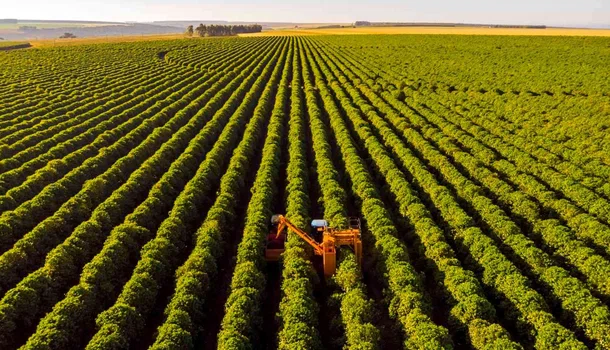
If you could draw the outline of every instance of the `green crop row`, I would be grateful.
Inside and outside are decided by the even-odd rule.
[[[282,281],[281,285],[282,297],[279,307],[280,329],[278,337],[278,349],[317,349],[321,347],[321,340],[317,327],[319,308],[313,295],[313,286],[319,282],[318,277],[309,259],[311,253],[305,243],[295,233],[289,233],[285,246],[285,251],[282,256]],[[307,134],[307,116],[305,112],[303,93],[301,89],[303,82],[301,61],[296,48],[293,55],[293,73],[291,103],[291,112],[289,124],[288,143],[289,160],[287,167],[286,215],[296,226],[306,230],[310,227],[308,222],[311,218],[311,200],[309,196],[310,183],[307,153],[308,141],[302,136]],[[296,39],[291,40],[294,48]]]
[[[199,328],[194,326],[203,320],[202,310],[211,286],[218,273],[218,261],[223,251],[225,242],[231,230],[237,229],[235,222],[240,195],[249,185],[247,180],[253,170],[255,153],[264,138],[273,104],[273,100],[286,58],[287,44],[279,50],[279,57],[267,66],[246,96],[242,106],[236,113],[245,113],[251,105],[256,105],[243,137],[233,154],[227,170],[222,177],[216,200],[208,212],[206,219],[195,234],[196,245],[186,261],[176,272],[176,290],[165,311],[165,321],[159,328],[159,332],[152,349],[178,348],[193,348],[193,341],[200,332]]]
[[[214,184],[222,175],[231,157],[228,157],[236,146],[256,103],[254,101],[261,93],[267,77],[261,74],[266,66],[277,63],[279,49],[267,51],[265,57],[240,87],[235,90],[225,105],[218,113],[232,116],[213,148],[201,164],[196,175],[186,186],[175,202],[171,213],[158,229],[156,237],[144,246],[138,263],[130,279],[125,285],[114,305],[100,314],[96,319],[97,331],[86,348],[105,348],[129,345],[142,331],[146,317],[154,306],[161,286],[166,283],[177,266],[179,256],[188,248],[191,234],[197,224],[201,222],[200,211],[212,204],[211,192],[215,188]]]
[[[463,269],[450,246],[445,240],[441,229],[434,224],[432,218],[416,195],[406,179],[392,159],[392,155],[386,150],[367,125],[367,119],[372,122],[370,126],[376,129],[387,147],[400,154],[405,152],[401,141],[380,117],[374,109],[340,72],[349,72],[344,66],[340,71],[336,65],[341,65],[340,60],[325,59],[327,63],[339,78],[344,90],[348,92],[349,96],[335,84],[330,84],[346,110],[348,117],[368,152],[375,155],[375,163],[389,185],[391,193],[398,199],[397,203],[400,213],[407,218],[415,228],[415,232],[423,245],[424,253],[435,267],[437,281],[446,288],[449,300],[455,300],[449,313],[453,332],[466,328],[469,340],[475,348],[484,348],[491,345],[501,348],[521,348],[516,344],[511,342],[507,331],[496,322],[495,310],[491,303],[487,300],[479,283],[471,272]],[[327,70],[327,75],[332,72]]]
[[[230,286],[230,292],[225,305],[225,312],[218,337],[218,349],[243,349],[254,348],[260,341],[260,333],[262,329],[262,301],[266,283],[264,272],[263,246],[264,246],[274,201],[278,199],[278,187],[282,146],[286,144],[284,140],[286,120],[285,112],[289,97],[289,87],[292,71],[293,50],[291,46],[287,50],[287,55],[269,123],[267,136],[262,151],[261,164],[257,172],[252,188],[252,196],[248,205],[242,239],[238,247],[236,264]]]
[[[200,145],[212,145],[223,124],[223,120],[217,118],[210,121],[214,110],[220,107],[224,99],[231,90],[226,88],[224,93],[216,91],[223,85],[222,81],[202,95],[202,100],[194,100],[184,111],[196,111],[188,124],[181,129],[150,158],[135,171],[125,183],[92,212],[91,218],[78,226],[67,240],[48,254],[46,265],[27,277],[0,302],[0,311],[3,333],[7,335],[11,334],[8,324],[12,321],[14,325],[29,325],[41,316],[42,311],[46,310],[56,302],[63,287],[69,284],[79,272],[83,265],[93,257],[93,253],[99,250],[108,232],[122,221],[125,214],[133,210],[138,201],[169,168],[173,161],[173,157],[178,157],[188,145],[192,138]],[[235,74],[226,74],[236,67],[227,67],[224,80],[230,80]],[[28,266],[35,266],[35,261],[29,259],[22,264]],[[42,302],[41,295],[56,295],[56,297],[47,297]],[[29,304],[29,308],[19,308],[15,306]],[[213,131],[214,124],[217,131]],[[14,276],[11,280],[17,280]],[[123,198],[132,199],[127,201]]]
[[[341,118],[341,114],[333,100],[332,93],[328,88],[324,79],[316,64],[310,59],[310,65],[316,80],[316,86],[319,90],[344,161],[353,186],[353,192],[360,202],[361,212],[369,230],[375,241],[374,245],[378,251],[384,266],[384,274],[387,274],[388,293],[391,293],[390,314],[403,325],[403,330],[407,336],[406,347],[435,348],[451,348],[451,340],[446,329],[435,324],[430,317],[430,306],[424,299],[422,283],[418,274],[410,263],[406,247],[397,237],[398,233],[389,213],[382,202],[375,184],[362,159],[358,154],[349,132]]]

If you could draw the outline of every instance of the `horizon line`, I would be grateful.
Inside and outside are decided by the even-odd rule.
[[[138,23],[143,24],[165,22],[214,22],[255,23],[301,24],[327,24],[332,25],[353,24],[359,21],[365,21],[374,24],[420,24],[429,26],[436,24],[440,25],[489,26],[544,26],[550,28],[583,29],[592,29],[605,28],[610,29],[610,24],[581,24],[565,26],[564,25],[534,24],[511,23],[511,24],[466,22],[429,22],[407,21],[403,22],[397,21],[377,21],[355,20],[351,22],[329,22],[323,21],[317,22],[269,21],[254,21],[236,20],[214,19],[202,19],[194,20],[190,19],[170,20],[130,21],[85,20],[61,19],[31,19],[9,18],[0,18],[0,21],[7,20],[13,20],[27,22],[45,21],[50,22],[100,23],[117,24],[127,24]]]

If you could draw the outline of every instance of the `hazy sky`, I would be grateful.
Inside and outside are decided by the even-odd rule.
[[[311,0],[206,0],[25,0],[0,0],[0,18],[127,21],[181,20],[283,21],[294,22],[352,22],[356,20],[383,21],[421,21],[515,24],[581,25],[610,25],[610,0],[457,0],[337,0],[333,1]]]

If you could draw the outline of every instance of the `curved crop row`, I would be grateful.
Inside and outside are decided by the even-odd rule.
[[[153,97],[147,98],[141,96],[132,100],[133,104],[126,104],[104,113],[103,118],[109,118],[93,127],[88,126],[82,129],[75,127],[63,131],[15,155],[0,162],[5,171],[0,176],[0,208],[2,212],[11,210],[34,196],[48,184],[60,178],[68,171],[83,163],[86,158],[69,158],[70,162],[66,161],[56,161],[62,159],[75,150],[94,152],[98,152],[102,148],[110,145],[118,139],[113,133],[115,126],[122,130],[131,130],[123,125],[132,125],[132,129],[143,121],[142,117],[148,117],[171,103],[172,87],[179,86],[184,82],[183,91],[201,84],[202,76],[195,76],[190,79],[181,80],[177,79],[168,80],[151,91]],[[93,139],[98,139],[102,143],[93,148],[92,143]],[[66,140],[66,136],[73,133],[78,136]],[[47,165],[46,171],[40,169]],[[37,174],[30,177],[33,173]]]
[[[313,295],[313,287],[318,281],[318,277],[309,259],[309,254],[305,243],[294,233],[289,233],[285,246],[285,251],[282,256],[282,279],[281,286],[282,296],[279,307],[280,329],[278,336],[278,348],[288,350],[297,348],[302,349],[317,349],[321,347],[321,341],[317,327],[319,308]],[[295,47],[293,58],[293,73],[291,101],[291,112],[289,124],[288,143],[289,159],[287,169],[286,208],[286,216],[298,227],[307,229],[311,218],[309,191],[310,184],[307,155],[307,141],[302,137],[306,134],[307,120],[303,105],[302,80],[302,67]],[[297,39],[292,38],[293,48]]]
[[[217,262],[223,250],[223,245],[229,232],[235,229],[236,212],[241,192],[247,189],[248,181],[252,168],[257,163],[251,160],[256,157],[255,153],[264,137],[274,96],[286,59],[286,46],[280,51],[280,57],[275,66],[268,66],[261,74],[261,79],[255,82],[255,88],[244,98],[244,106],[256,105],[243,137],[234,151],[227,170],[222,177],[217,196],[204,221],[195,234],[196,245],[186,261],[177,271],[175,292],[164,313],[166,318],[164,323],[159,327],[159,332],[152,349],[178,348],[193,348],[193,340],[197,335],[199,330],[197,326],[203,318],[202,311],[211,282],[217,275]],[[259,98],[256,98],[264,84],[265,88]]]
[[[507,202],[509,206],[515,207],[517,212],[532,214],[531,207],[543,207],[543,209],[557,212],[575,232],[578,238],[605,251],[606,256],[610,256],[610,228],[592,215],[585,212],[573,203],[550,192],[547,187],[539,182],[537,178],[523,172],[515,165],[503,159],[499,159],[497,153],[487,145],[481,143],[481,139],[473,140],[471,136],[476,136],[485,131],[465,118],[447,119],[440,117],[448,112],[456,116],[454,111],[445,107],[437,108],[438,102],[432,99],[424,98],[421,94],[413,93],[413,103],[423,100],[418,105],[422,107],[419,111],[424,116],[430,119],[435,123],[441,126],[447,125],[443,132],[451,131],[450,135],[471,148],[480,152],[475,154],[480,161],[491,166],[500,173],[505,175],[514,183],[518,185],[520,190],[536,199],[540,204],[533,203],[519,191],[513,191],[513,198]],[[400,101],[395,100],[390,93],[384,91],[383,96],[394,108],[399,108],[396,104],[400,105]],[[388,74],[393,74],[394,68],[390,67],[387,71],[376,70],[376,74],[384,76]],[[560,237],[565,233],[559,233],[564,229],[557,229],[555,237]],[[360,64],[358,59],[354,59],[355,64]],[[504,152],[511,152],[510,148],[506,148]],[[367,80],[367,84],[371,84],[372,80]],[[369,70],[373,65],[366,66]],[[540,214],[535,214],[532,219]],[[570,241],[571,235],[567,236]],[[423,101],[427,102],[424,106]],[[437,113],[428,113],[432,111]]]
[[[559,224],[556,220],[543,220],[539,205],[520,192],[513,189],[502,180],[497,178],[493,173],[466,152],[462,152],[443,135],[451,136],[463,144],[482,161],[490,161],[489,155],[491,151],[470,136],[459,130],[449,122],[433,114],[421,113],[426,118],[431,118],[441,129],[429,126],[423,117],[415,114],[402,102],[395,100],[388,94],[384,93],[385,100],[409,119],[412,123],[429,137],[436,138],[440,146],[458,158],[458,162],[469,170],[470,174],[491,190],[506,207],[510,208],[512,212],[525,219],[534,235],[543,241],[544,247],[561,257],[578,269],[601,295],[608,295],[610,282],[606,277],[610,270],[609,262],[577,238],[575,234]],[[512,179],[531,186],[536,181],[525,175],[519,176],[516,168],[505,161],[497,161],[495,167],[504,171]],[[410,129],[402,129],[398,126],[401,122],[399,117],[394,116],[394,120],[397,130],[402,130],[406,137],[410,135],[417,138],[417,133]],[[597,225],[590,228],[589,232],[593,233],[593,227],[598,233],[598,241],[603,240],[608,231]],[[500,226],[499,222],[506,222],[514,232],[520,230],[505,217],[500,220],[496,217],[490,221]],[[472,203],[476,205],[483,205],[480,201]],[[478,193],[478,190],[472,190],[468,193]],[[502,227],[501,231],[506,231],[508,227]],[[387,116],[393,117],[391,110]],[[421,141],[413,144],[422,145]],[[448,169],[445,165],[441,169]],[[580,214],[579,218],[585,220]],[[607,247],[609,242],[604,242]]]
[[[185,87],[181,98],[176,94],[172,103],[158,112],[124,137],[116,144],[105,149],[95,157],[89,159],[80,166],[72,170],[60,180],[46,187],[31,200],[24,203],[11,212],[4,212],[0,218],[0,225],[4,230],[1,240],[8,245],[28,230],[34,227],[39,222],[46,219],[58,207],[80,189],[80,185],[86,180],[101,173],[118,158],[129,150],[131,145],[136,145],[149,134],[152,128],[162,125],[170,116],[189,104],[189,101],[197,97],[197,102],[190,107],[189,113],[193,113],[194,108],[213,97],[220,88],[231,80],[232,76],[230,74],[222,79],[223,84],[217,84],[211,89],[207,89],[207,84],[197,85],[191,90]],[[185,123],[189,115],[185,112],[178,115]]]
[[[415,194],[408,181],[400,172],[388,153],[366,125],[365,113],[368,118],[380,119],[373,107],[367,103],[340,72],[332,61],[322,59],[317,53],[313,56],[318,58],[320,63],[328,64],[338,77],[344,89],[348,91],[349,96],[335,83],[330,84],[369,154],[374,154],[377,167],[384,177],[397,201],[400,213],[410,221],[424,247],[424,253],[435,266],[436,277],[447,290],[448,300],[454,300],[450,312],[450,321],[454,327],[452,331],[457,331],[461,328],[466,328],[469,336],[469,340],[475,348],[484,348],[492,344],[501,348],[521,348],[516,344],[511,342],[508,332],[496,323],[495,309],[486,298],[480,285],[472,272],[465,270],[456,258],[452,249],[444,239],[442,230],[435,225],[430,214]],[[381,134],[389,138],[385,144],[399,147],[401,141],[386,128],[379,128],[383,125],[374,124]],[[331,71],[321,66],[328,79]],[[463,293],[466,289],[471,293]],[[363,111],[358,111],[355,105]]]
[[[99,105],[99,101],[108,102],[112,100],[120,91],[132,91],[140,84],[145,83],[156,76],[164,76],[168,71],[167,67],[163,67],[159,66],[152,69],[149,67],[140,67],[134,70],[125,68],[121,73],[113,74],[111,78],[98,81],[96,85],[88,84],[89,88],[84,90],[74,89],[64,89],[57,99],[48,101],[49,97],[44,98],[45,104],[33,106],[32,108],[22,108],[15,111],[14,117],[0,122],[0,139],[4,139],[20,131],[23,133],[28,129],[33,127],[40,123],[57,118],[61,118],[63,114],[78,108],[85,111],[84,106],[88,106],[92,109]],[[124,81],[129,81],[131,84],[126,85]],[[92,79],[95,79],[95,73],[92,73]]]
[[[92,96],[85,98],[81,95],[74,103],[65,106],[54,104],[44,108],[39,108],[29,115],[24,111],[19,113],[19,118],[13,120],[24,120],[8,129],[4,128],[0,129],[0,136],[4,138],[9,133],[11,128],[22,133],[39,128],[46,130],[47,128],[37,125],[42,122],[54,127],[59,121],[68,120],[72,123],[78,120],[70,116],[77,115],[77,111],[87,111],[98,105],[100,101],[109,102],[107,95],[110,95],[111,100],[116,100],[116,96],[127,97],[129,95],[136,96],[138,92],[142,91],[142,87],[135,89],[137,85],[149,80],[161,77],[167,77],[178,72],[184,72],[184,70],[175,66],[157,63],[154,68],[135,66],[136,72],[132,68],[128,70],[129,76],[106,77],[102,82],[106,84],[117,79],[118,81],[111,85],[106,86],[98,91],[91,87],[83,92]],[[221,65],[234,58],[235,54],[241,51],[240,45],[230,46],[223,50],[214,50],[214,45],[207,44],[207,48],[200,59]],[[108,107],[115,107],[116,103],[110,103]],[[129,81],[129,87],[125,87],[125,81]],[[44,111],[50,112],[39,116]],[[63,93],[68,93],[65,88]],[[90,72],[93,76],[96,73]]]
[[[518,185],[520,190],[536,199],[543,208],[549,208],[559,214],[568,226],[572,228],[579,238],[604,250],[607,256],[610,256],[610,228],[607,223],[601,221],[593,215],[588,213],[571,201],[561,197],[550,191],[546,185],[540,182],[539,178],[523,171],[523,165],[518,165],[505,159],[497,159],[493,157],[494,162],[493,167],[498,171],[504,174],[514,183]],[[459,128],[463,130],[467,130],[471,135],[483,137],[486,131],[480,127],[473,128],[472,123],[462,120]],[[486,147],[488,153],[490,148],[487,144],[483,143],[481,137],[474,141],[480,145],[479,148]],[[503,152],[511,151],[508,148],[498,145],[498,147],[503,147]],[[482,159],[487,163],[490,159]],[[494,153],[499,150],[494,148]]]
[[[227,125],[226,122],[231,113],[216,113],[213,119],[205,125],[176,161],[151,190],[148,197],[125,219],[124,223],[113,229],[102,250],[84,269],[79,283],[67,293],[67,298],[58,303],[53,309],[40,323],[34,336],[29,340],[29,344],[54,346],[61,348],[69,345],[71,337],[81,334],[80,340],[72,342],[82,344],[84,335],[93,330],[95,316],[105,308],[110,307],[118,295],[121,287],[128,279],[139,257],[139,252],[143,245],[153,238],[165,215],[158,215],[171,209],[175,198],[179,195],[205,159],[207,152],[213,147],[217,137]],[[224,93],[218,93],[199,114],[208,115],[225,102],[226,97]],[[250,67],[240,70],[241,74],[223,90],[232,92],[250,72]]]
[[[181,154],[193,137],[199,146],[211,145],[223,126],[225,121],[220,116],[208,122],[215,109],[219,108],[228,94],[220,92],[211,99],[204,108],[198,111],[187,125],[173,135],[171,140],[165,144],[148,160],[114,193],[93,211],[90,219],[79,225],[67,240],[48,254],[45,266],[30,275],[6,295],[0,303],[0,329],[4,335],[11,335],[9,328],[17,322],[27,325],[33,323],[41,313],[56,302],[57,298],[46,297],[43,303],[41,299],[42,295],[59,295],[64,286],[77,276],[84,263],[90,260],[100,247],[110,230],[122,221],[125,214],[132,210],[138,203],[137,199],[147,192],[150,187],[172,164],[173,158]],[[16,305],[30,304],[27,309],[19,309]],[[85,247],[86,249],[74,250],[78,247]],[[224,91],[232,91],[230,86]],[[28,259],[27,264],[33,264]]]
[[[100,72],[93,71],[87,73],[82,85],[71,89],[63,89],[54,94],[42,88],[38,85],[33,94],[39,93],[44,94],[44,98],[31,100],[32,96],[28,93],[28,100],[23,101],[23,94],[16,99],[15,105],[10,108],[4,108],[0,114],[0,137],[4,137],[8,134],[3,131],[18,123],[27,122],[21,125],[34,125],[47,117],[39,118],[55,110],[59,110],[60,113],[63,108],[73,108],[91,102],[95,96],[104,97],[105,93],[124,84],[124,80],[130,80],[139,78],[145,78],[153,74],[158,74],[166,70],[166,67],[159,66],[153,67],[147,65],[135,68],[131,67],[118,67],[117,69]],[[112,76],[100,84],[99,77],[105,75]],[[55,77],[52,82],[57,85],[61,80]],[[53,115],[58,114],[55,111]]]
[[[27,148],[23,149],[24,143],[35,136],[30,136],[10,147],[5,151],[11,150],[12,153],[16,153],[14,157],[1,161],[0,166],[4,171],[10,169],[8,165],[20,164],[30,158],[23,158],[30,156],[31,152],[26,152]],[[116,113],[116,109],[125,108],[118,104],[114,101],[109,111],[103,112],[101,116],[96,115],[101,109],[89,108],[82,102],[79,109],[74,110],[73,106],[69,113],[74,113],[78,110],[86,111],[84,116],[85,120],[104,120],[106,116],[110,116]],[[123,105],[128,106],[133,105],[150,97],[155,95],[155,93],[160,91],[158,87],[146,92],[142,86],[132,92],[133,88],[125,90],[119,94],[132,93],[136,98],[136,102],[132,101],[128,104]],[[166,67],[160,70],[159,74],[154,73],[148,76],[156,77],[160,76],[165,78],[165,81],[169,81],[177,79],[171,76],[178,73],[184,75],[191,71],[174,69],[171,67]],[[61,140],[66,140],[66,135],[74,135],[72,134],[66,134],[67,130],[63,130],[59,133],[64,137],[59,138],[59,135],[55,135],[52,142],[47,139],[47,145],[54,145]],[[236,58],[234,56],[240,59],[239,52],[232,52],[232,56],[212,58],[222,63],[224,59]],[[86,130],[86,128],[75,126],[72,129],[79,130]],[[144,92],[141,97],[137,94]],[[158,81],[155,85],[161,85]],[[242,55],[242,59],[247,58]],[[15,148],[20,145],[21,148]],[[40,144],[35,145],[40,147]],[[171,80],[167,79],[172,78]]]
[[[262,313],[261,306],[265,285],[263,247],[272,210],[273,201],[277,198],[277,185],[279,181],[280,161],[286,124],[284,110],[288,101],[290,77],[293,67],[292,62],[293,52],[292,45],[288,51],[277,93],[268,128],[268,134],[263,147],[261,163],[251,190],[252,196],[248,205],[242,239],[238,246],[236,264],[230,286],[230,292],[225,305],[225,312],[218,337],[218,349],[253,348],[260,340],[260,333],[262,329]]]
[[[466,199],[480,213],[483,218],[498,236],[507,241],[520,258],[527,262],[527,269],[543,269],[550,268],[554,265],[550,256],[538,249],[534,252],[527,253],[526,249],[517,247],[531,247],[535,246],[531,239],[524,236],[519,227],[498,207],[488,198],[480,195],[482,189],[466,178],[437,151],[432,148],[420,135],[412,130],[406,130],[402,129],[404,134],[410,141],[426,158],[431,159],[430,164],[442,172],[446,172],[452,174],[446,176],[449,181],[453,183],[459,195]],[[578,239],[566,228],[559,225],[554,220],[535,220],[527,219],[531,222],[533,230],[532,235],[539,235],[546,246],[552,249],[554,254],[563,258],[574,267],[579,270],[596,291],[605,296],[610,296],[610,282],[607,277],[610,272],[610,263]],[[576,313],[584,312],[581,304],[570,307]],[[444,142],[445,148],[454,147],[453,153],[458,152],[449,140]],[[394,122],[397,129],[401,130],[399,124],[400,117],[394,116]],[[427,133],[432,137],[441,135],[440,131]],[[568,275],[567,271],[561,269],[564,276]],[[583,295],[583,300],[590,299],[589,305],[592,300]],[[566,298],[570,293],[564,293]],[[536,259],[529,258],[537,255]],[[526,203],[530,204],[528,198]],[[585,287],[581,287],[584,292]]]
[[[45,238],[50,235],[68,231],[87,218],[95,207],[99,203],[125,180],[125,176],[137,168],[137,164],[132,161],[123,160],[119,163],[114,162],[123,158],[137,145],[144,155],[153,152],[156,148],[149,145],[160,144],[171,137],[170,130],[175,130],[186,123],[195,112],[195,108],[199,108],[214,94],[209,90],[209,94],[200,95],[197,101],[192,102],[190,108],[182,112],[178,112],[189,104],[189,100],[179,100],[161,110],[115,143],[96,156],[87,160],[58,181],[46,187],[29,201],[23,203],[13,211],[4,212],[0,218],[0,226],[4,231],[1,236],[4,250],[18,239],[18,243],[0,257],[0,266],[6,266],[8,272],[16,273],[10,266],[14,266],[13,259],[21,259],[23,255],[16,252],[21,249],[29,249],[29,255],[35,253],[32,243],[33,237]],[[165,125],[166,131],[148,141],[144,141],[155,129]],[[201,85],[199,89],[191,91],[193,97],[205,91],[206,85]],[[115,179],[109,181],[100,177],[103,173]]]
[[[166,69],[159,67],[155,70],[151,71],[149,67],[142,67],[134,72],[132,69],[126,69],[123,74],[116,74],[113,79],[98,87],[90,86],[85,90],[76,89],[72,91],[65,91],[53,100],[47,97],[39,103],[29,108],[23,108],[23,106],[15,106],[15,117],[5,121],[0,121],[0,138],[4,138],[15,132],[26,129],[54,116],[58,116],[62,113],[82,106],[90,103],[96,100],[114,96],[119,91],[125,90],[125,80],[131,80],[134,84],[144,82],[152,76],[162,74]]]
[[[469,113],[477,118],[470,118],[473,123],[490,131],[510,145],[532,156],[536,162],[546,164],[548,168],[559,172],[565,176],[566,181],[576,181],[590,190],[606,198],[610,198],[610,166],[598,163],[595,167],[586,166],[582,161],[582,154],[563,156],[563,152],[557,154],[552,151],[563,144],[556,142],[548,143],[548,149],[538,144],[541,138],[534,138],[535,142],[532,142],[530,137],[522,136],[515,126],[500,118],[495,111],[482,107],[477,104],[448,100],[442,104],[463,114],[464,107],[468,107]]]
[[[170,79],[171,76],[157,75],[147,76],[145,81],[137,81],[128,87],[120,86],[111,91],[111,95],[106,98],[95,99],[93,102],[73,108],[65,108],[58,117],[47,119],[33,126],[25,128],[16,125],[17,130],[0,139],[4,146],[0,150],[0,154],[3,158],[10,157],[18,152],[34,145],[47,138],[73,126],[78,125],[95,125],[91,122],[98,119],[91,118],[109,110],[116,110],[126,103],[128,107],[134,104],[133,100],[136,95],[140,100],[150,90],[158,84],[162,83],[164,79]]]
[[[334,131],[348,173],[353,185],[353,192],[360,202],[361,211],[368,228],[375,241],[374,245],[377,249],[383,263],[384,273],[387,273],[388,291],[391,295],[390,308],[390,315],[395,318],[403,325],[403,329],[407,335],[406,347],[415,347],[451,348],[451,341],[446,329],[435,324],[430,317],[430,306],[424,301],[423,288],[420,278],[410,263],[406,247],[397,237],[398,233],[378,193],[370,174],[363,161],[359,156],[348,131],[341,121],[337,109],[332,100],[332,95],[326,86],[325,82],[311,57],[309,57],[312,70],[316,79],[316,85],[320,91],[320,95],[329,114],[331,126]]]
[[[468,199],[482,214],[486,218],[490,216],[489,224],[495,229],[504,233],[502,237],[513,249],[517,254],[526,253],[523,258],[527,259],[536,256],[534,268],[543,269],[538,271],[542,277],[560,297],[565,307],[578,315],[576,319],[578,324],[585,329],[588,336],[603,344],[607,342],[604,338],[608,328],[607,311],[600,302],[591,296],[589,292],[564,270],[553,266],[549,263],[549,258],[543,259],[544,255],[541,251],[531,251],[532,243],[527,241],[510,220],[501,217],[489,201],[484,201],[484,197],[475,195],[479,191],[475,188],[463,189],[464,184],[469,180],[461,179],[454,183],[458,188],[458,192],[462,195],[472,194],[475,196]],[[407,169],[422,183],[424,188],[429,187],[432,199],[436,201],[435,196],[440,198],[438,190],[432,190],[433,178],[425,180],[426,174],[419,170],[424,167],[408,150],[400,147],[401,142],[394,134],[393,138],[388,140],[387,144],[393,147]],[[407,123],[381,102],[377,106],[386,112],[386,116],[394,125],[397,130],[402,130],[409,141],[427,155],[431,151],[420,148],[422,141],[414,137],[412,129],[406,127]],[[373,123],[384,137],[389,137],[393,134],[386,122],[376,117],[377,121]],[[444,172],[452,167],[445,164],[439,167],[439,171]],[[446,210],[442,205],[440,209],[441,213],[450,209],[449,202],[445,200]],[[454,219],[447,214],[446,219],[450,224]],[[574,295],[578,295],[579,301],[570,298]],[[512,230],[507,230],[511,224],[513,225]],[[454,214],[460,212],[452,208]],[[543,343],[548,344],[548,340],[542,340]],[[455,173],[449,178],[455,178]],[[508,292],[504,295],[511,296]],[[435,159],[438,161],[438,155]],[[541,340],[537,340],[538,344]]]
[[[361,281],[362,275],[356,263],[347,260],[355,259],[354,255],[346,252],[341,252],[339,258],[341,259],[340,272],[336,280],[341,292],[334,293],[334,298],[340,305],[340,318],[345,330],[346,342],[347,346],[358,344],[363,349],[374,349],[379,346],[378,342],[380,337],[379,332],[371,323],[373,306],[371,301],[367,299]],[[308,112],[319,185],[322,193],[322,204],[324,208],[324,216],[333,227],[345,227],[347,215],[347,196],[339,181],[339,174],[332,160],[331,147],[329,141],[329,133],[322,117],[322,111],[318,106],[318,102],[310,81],[306,78],[304,86],[307,108]],[[349,305],[359,306],[349,310]],[[331,284],[327,283],[326,288],[330,288]],[[327,318],[333,315],[326,315]]]
[[[203,84],[209,86],[222,77],[234,67],[242,65],[248,60],[250,56],[245,56],[210,76],[205,83],[199,74],[194,74],[183,81],[192,85],[185,86],[182,90],[174,91],[176,82],[162,86],[166,88],[160,94],[125,111],[103,122],[65,143],[58,143],[59,140],[54,137],[44,142],[45,146],[52,147],[48,152],[43,153],[45,149],[42,143],[31,150],[28,154],[35,152],[43,154],[30,161],[23,163],[24,159],[18,159],[18,164],[22,164],[19,168],[0,175],[0,182],[6,189],[21,183],[22,185],[8,192],[6,197],[0,197],[0,202],[5,210],[9,209],[26,200],[30,196],[40,191],[44,185],[59,177],[92,155],[118,138],[115,131],[108,131],[98,136],[91,142],[91,138],[95,136],[94,131],[99,133],[98,129],[109,124],[123,123],[134,127],[138,125],[144,120],[196,87]],[[41,166],[63,156],[63,161],[56,161],[48,165],[46,169],[39,172],[36,177],[26,180],[27,176]],[[74,152],[75,147],[82,146],[88,139],[90,143]]]
[[[268,52],[265,58],[248,79],[248,84],[242,86],[233,95],[230,104],[222,109],[220,113],[233,113],[232,118],[194,177],[187,185],[176,201],[170,215],[161,225],[157,232],[157,236],[143,247],[140,259],[130,279],[125,285],[115,304],[97,317],[97,332],[86,347],[91,349],[121,346],[128,346],[141,331],[149,313],[154,305],[161,285],[167,283],[171,273],[178,266],[180,253],[184,253],[189,245],[190,235],[196,224],[200,221],[201,209],[207,207],[212,200],[210,193],[214,188],[215,179],[220,178],[231,153],[236,145],[248,121],[248,116],[254,107],[253,101],[259,96],[269,73],[262,74],[263,68],[273,66],[278,60],[279,48]],[[253,83],[254,89],[249,89]]]

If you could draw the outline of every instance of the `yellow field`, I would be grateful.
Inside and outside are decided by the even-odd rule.
[[[65,46],[85,44],[103,43],[130,42],[141,41],[164,40],[187,38],[182,34],[157,34],[155,35],[142,35],[126,36],[94,37],[67,39],[43,39],[30,41],[33,47],[42,47]]]
[[[315,35],[338,35],[361,34],[446,34],[469,35],[530,35],[553,36],[601,36],[610,37],[610,29],[574,29],[556,28],[538,29],[514,28],[451,27],[361,27],[355,28],[347,27],[345,28],[325,28],[321,29],[309,28],[292,28],[269,30],[261,33],[241,34],[239,36],[292,36]],[[127,42],[161,40],[188,38],[181,34],[162,34],[160,35],[145,35],[98,37],[67,39],[43,39],[30,41],[33,47],[45,47],[77,45],[82,44]]]
[[[299,28],[280,30],[275,30],[265,31],[261,33],[241,34],[245,36],[269,35],[274,36],[299,35],[336,35],[359,34],[447,34],[470,35],[529,35],[552,36],[610,36],[610,29],[579,29],[557,28],[538,29],[518,28],[494,28],[472,27],[360,27],[356,28],[349,27],[345,28],[331,28],[317,29]]]

